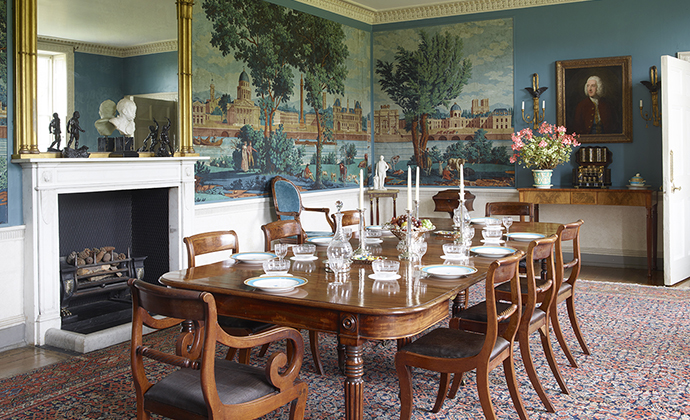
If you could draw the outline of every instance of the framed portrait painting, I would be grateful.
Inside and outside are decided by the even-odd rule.
[[[568,132],[580,135],[580,143],[632,142],[632,96],[631,73],[631,56],[556,61],[557,83],[557,124],[565,126]]]

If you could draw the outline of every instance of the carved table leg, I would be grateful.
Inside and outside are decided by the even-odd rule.
[[[370,197],[370,222],[373,226],[374,222],[374,212],[373,201],[373,197]]]
[[[345,411],[346,419],[351,420],[359,420],[363,419],[363,372],[362,343],[355,345],[346,345],[345,350],[346,354],[345,371],[346,380],[345,381]]]
[[[379,197],[376,197],[376,225],[379,225],[380,223],[379,219],[380,221],[379,204]]]

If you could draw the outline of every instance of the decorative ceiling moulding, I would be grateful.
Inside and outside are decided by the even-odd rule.
[[[505,10],[546,6],[561,4],[583,2],[593,0],[465,0],[439,4],[375,11],[352,3],[346,0],[296,0],[302,3],[346,17],[372,25],[402,22],[418,20],[489,12]]]
[[[170,52],[176,52],[178,44],[177,40],[165,41],[129,47],[115,47],[58,38],[39,36],[37,41],[47,44],[53,44],[72,47],[75,52],[87,53],[122,58],[159,53]]]

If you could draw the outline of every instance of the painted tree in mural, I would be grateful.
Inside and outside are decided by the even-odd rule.
[[[317,188],[321,187],[321,158],[324,139],[324,126],[322,118],[325,105],[325,94],[336,95],[344,95],[344,85],[347,75],[347,69],[345,62],[349,54],[345,41],[345,34],[341,24],[301,12],[292,10],[289,17],[291,38],[294,39],[292,64],[305,75],[304,80],[304,86],[306,93],[306,103],[313,108],[316,115],[317,133],[315,183]]]
[[[423,31],[419,31],[420,41],[416,51],[408,51],[399,45],[394,62],[385,62],[377,59],[376,72],[380,77],[379,82],[383,90],[388,94],[392,101],[402,108],[403,115],[410,124],[415,160],[423,169],[427,169],[429,159],[422,159],[422,155],[425,153],[429,136],[427,122],[429,115],[434,113],[439,105],[449,107],[449,101],[458,97],[471,76],[471,62],[462,55],[463,43],[459,36],[447,33],[430,35]]]
[[[269,139],[273,128],[273,119],[276,111],[282,103],[287,103],[294,87],[293,72],[289,64],[292,39],[287,27],[287,8],[263,1],[229,0],[205,0],[202,5],[207,17],[213,24],[213,30],[211,34],[211,44],[225,56],[232,53],[235,59],[245,63],[249,69],[258,98],[258,104],[262,111],[265,123],[264,136]]]

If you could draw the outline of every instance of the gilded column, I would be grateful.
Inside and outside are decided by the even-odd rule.
[[[15,89],[15,114],[14,137],[14,151],[13,158],[21,158],[22,155],[39,153],[35,127],[36,122],[37,72],[37,7],[36,0],[14,0],[14,11]]]
[[[192,17],[194,0],[177,0],[178,34],[178,87],[179,91],[178,110],[180,155],[197,155],[194,150],[192,142],[192,66],[191,49]]]

